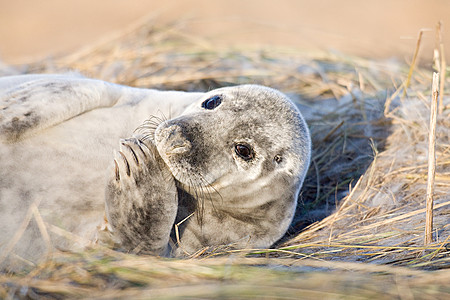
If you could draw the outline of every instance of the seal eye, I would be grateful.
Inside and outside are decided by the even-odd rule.
[[[218,95],[217,95],[209,98],[204,101],[201,106],[206,109],[211,110],[217,107],[221,104],[222,98],[222,96]]]
[[[251,147],[247,145],[243,144],[236,144],[235,147],[235,152],[242,158],[247,161],[253,159],[254,155],[254,153]]]

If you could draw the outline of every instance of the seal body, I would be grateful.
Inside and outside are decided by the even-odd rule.
[[[0,78],[0,250],[11,249],[11,241],[26,220],[31,220],[14,248],[14,254],[24,259],[35,260],[48,245],[73,248],[92,238],[105,211],[110,228],[124,250],[140,250],[160,254],[167,253],[170,233],[174,241],[172,251],[177,255],[190,254],[206,246],[233,244],[237,247],[268,247],[284,234],[293,217],[299,191],[309,163],[310,141],[307,127],[295,105],[281,93],[269,88],[252,85],[224,88],[204,93],[190,93],[131,88],[82,77],[58,75],[25,75]],[[50,240],[43,238],[45,231],[50,232]],[[39,209],[29,210],[34,205]]]

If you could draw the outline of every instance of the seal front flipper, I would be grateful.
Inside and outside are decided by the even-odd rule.
[[[122,87],[102,81],[66,75],[24,75],[0,78],[0,139],[9,142],[17,141],[23,137],[52,126],[96,108],[113,106],[121,96]]]
[[[120,150],[115,153],[114,165],[106,189],[106,213],[108,222],[112,226],[113,234],[120,240],[121,248],[126,251],[132,251],[140,253],[149,253],[166,256],[171,229],[175,220],[178,206],[178,198],[174,178],[160,157],[155,146],[151,140],[144,141],[136,137],[120,141]]]

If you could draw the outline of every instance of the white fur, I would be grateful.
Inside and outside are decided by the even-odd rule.
[[[152,115],[169,118],[179,114],[202,94],[171,91],[166,92],[153,90],[131,88],[80,77],[57,75],[27,75],[0,78],[0,171],[0,255],[17,231],[31,203],[40,202],[39,211],[45,222],[56,225],[70,232],[85,237],[90,236],[103,217],[104,207],[104,193],[107,167],[111,165],[113,149],[117,148],[120,139],[129,137],[138,126]],[[31,221],[29,228],[13,251],[27,259],[35,259],[35,252],[27,250],[32,243],[34,249],[45,247],[38,231]],[[40,116],[42,123],[28,129],[16,139],[11,137],[10,126],[12,118],[27,118],[22,115],[31,110]],[[63,247],[67,241],[52,235],[52,240],[55,246]]]

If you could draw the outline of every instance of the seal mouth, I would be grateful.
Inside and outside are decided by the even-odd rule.
[[[169,156],[178,154],[182,154],[190,151],[191,147],[190,143],[186,142],[182,143],[177,142],[179,141],[174,141],[174,143],[172,143],[168,146],[166,147],[163,146],[164,150],[163,150],[166,155]]]

